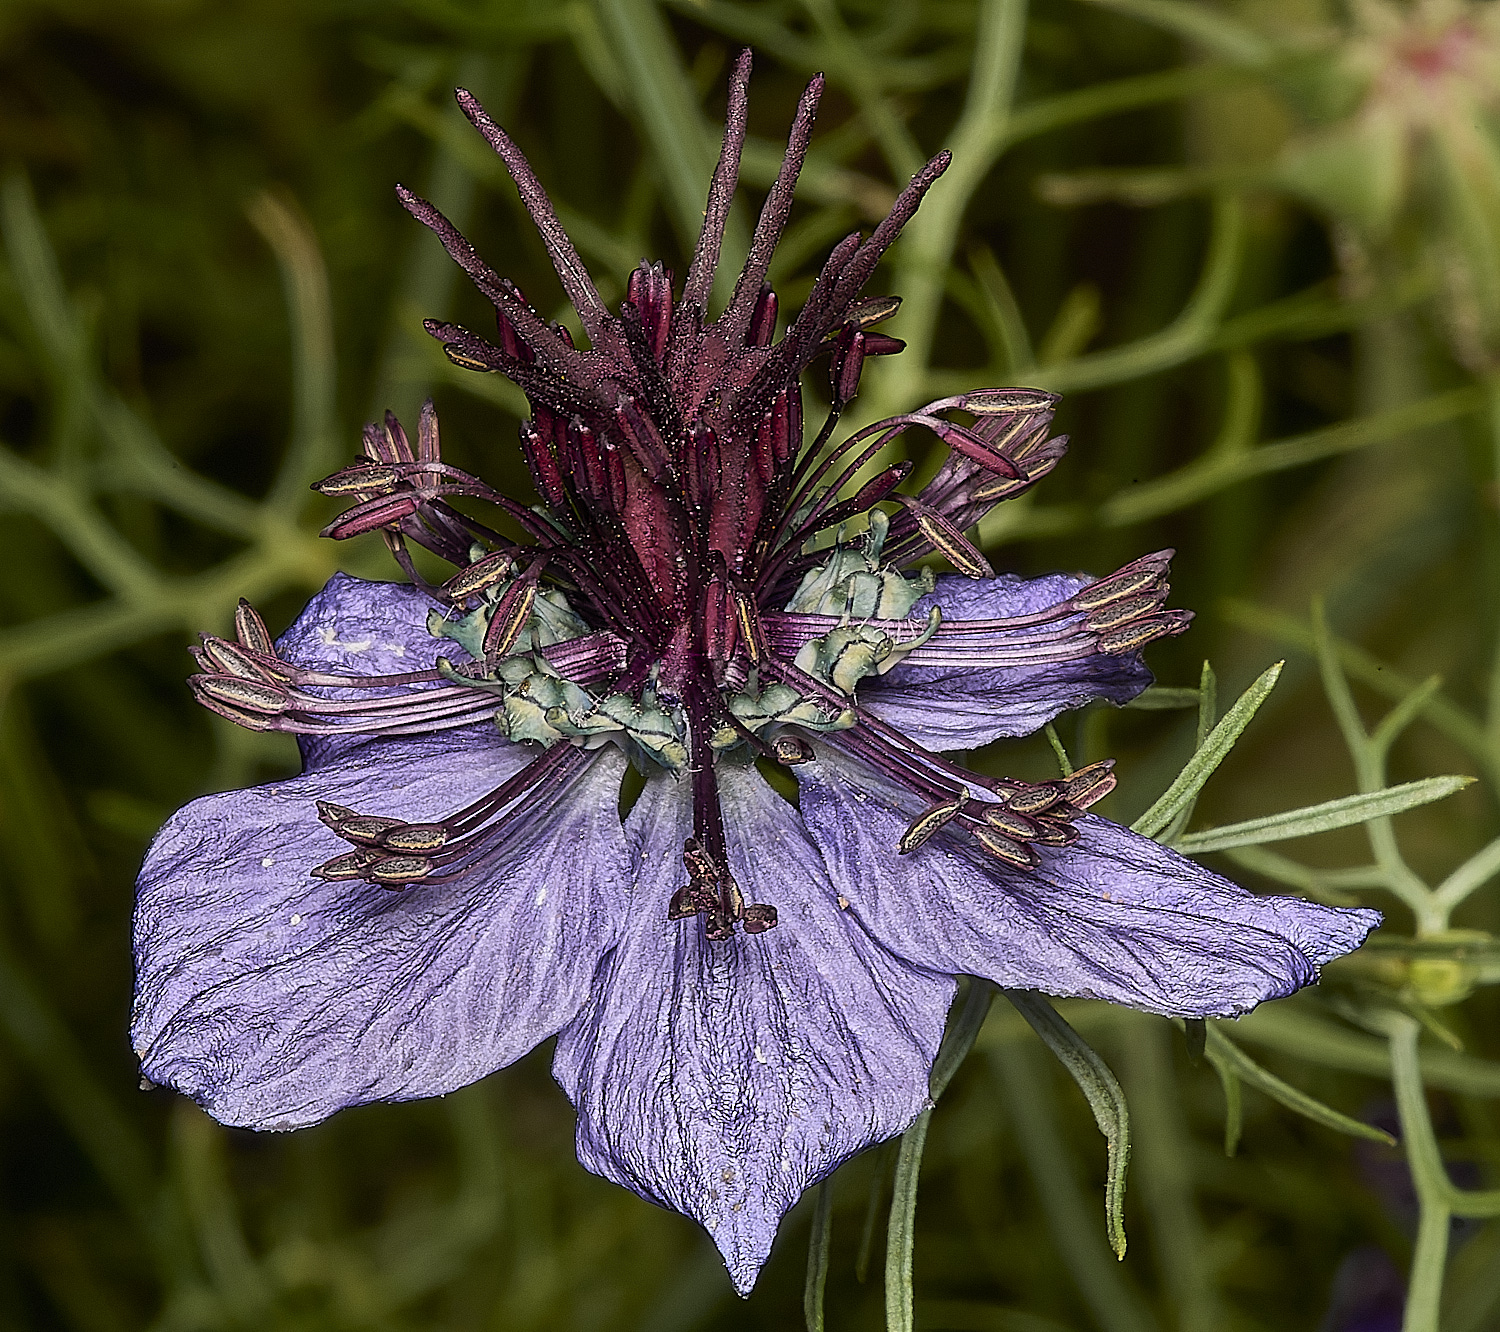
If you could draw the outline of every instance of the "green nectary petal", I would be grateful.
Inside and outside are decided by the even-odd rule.
[[[936,581],[930,569],[913,578],[878,563],[890,521],[879,510],[872,511],[870,527],[858,542],[836,544],[827,562],[807,573],[785,609],[792,613],[830,615],[852,620],[905,618],[917,601],[932,591]]]
[[[564,741],[588,748],[618,743],[641,769],[650,764],[680,774],[689,764],[686,721],[680,706],[662,704],[649,687],[638,698],[618,692],[597,696],[559,674],[539,649],[590,632],[562,592],[551,589],[538,592],[532,613],[511,654],[486,663],[483,677],[460,674],[443,659],[438,668],[455,681],[494,692],[500,698],[494,723],[510,740],[551,746]],[[934,584],[930,571],[912,579],[877,563],[889,522],[878,512],[864,536],[856,543],[837,546],[827,564],[808,574],[789,610],[841,616],[846,622],[803,648],[797,664],[852,698],[859,679],[888,670],[935,632],[941,619],[935,608],[921,638],[900,644],[882,631],[850,622],[855,619],[901,619]],[[747,687],[726,699],[742,730],[764,737],[786,725],[820,733],[845,729],[855,724],[852,710],[831,713],[828,706],[778,682],[761,689],[753,676]],[[485,662],[484,641],[492,616],[509,586],[508,580],[487,589],[479,607],[451,619],[434,610],[428,618],[429,633],[459,643],[476,661]],[[711,737],[715,755],[742,748],[744,732],[726,724]]]
[[[590,628],[572,609],[564,593],[556,589],[540,588],[537,593],[528,621],[512,650],[513,654],[523,654],[587,634]],[[429,612],[427,626],[431,635],[456,641],[476,660],[484,659],[484,640],[496,607],[515,580],[504,580],[487,589],[479,606],[458,618],[448,618],[436,609]]]
[[[843,624],[802,646],[795,660],[797,667],[852,697],[859,681],[871,675],[884,673],[899,663],[906,655],[932,638],[941,624],[941,612],[934,606],[929,613],[926,629],[919,637],[899,642],[880,630],[867,625]]]

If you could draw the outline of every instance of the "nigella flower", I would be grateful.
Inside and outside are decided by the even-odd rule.
[[[400,193],[496,307],[497,341],[442,323],[428,326],[458,364],[511,377],[533,406],[520,442],[542,503],[532,509],[442,461],[430,403],[413,443],[393,417],[365,431],[363,456],[319,487],[354,501],[328,536],[380,531],[410,583],[334,578],[277,643],[242,602],[235,641],[203,638],[198,700],[244,726],[297,734],[306,766],[296,779],[194,801],[151,846],[139,883],[135,1041],[146,1077],[187,1093],[224,1124],[290,1130],[360,1103],[438,1095],[475,1081],[556,1035],[554,1073],[578,1111],[578,1154],[586,1167],[706,1226],[741,1292],[750,1290],[782,1216],[803,1190],[853,1154],[906,1128],[928,1100],[928,1076],[958,975],[1186,1016],[1234,1014],[1314,981],[1319,964],[1358,945],[1375,915],[1255,895],[1086,810],[1115,783],[1107,763],[1046,783],[980,777],[941,755],[1032,731],[1060,711],[1098,698],[1123,703],[1149,682],[1139,649],[1187,627],[1188,613],[1165,609],[1167,553],[1147,556],[1104,578],[995,576],[964,531],[1055,467],[1065,441],[1046,437],[1055,398],[1029,389],[986,389],[946,399],[830,443],[867,357],[901,350],[874,327],[898,305],[861,289],[948,159],[932,159],[870,236],[841,242],[783,335],[767,273],[811,131],[821,80],[806,90],[732,297],[714,319],[706,309],[745,130],[748,54],[739,59],[703,230],[680,294],[659,264],[636,270],[618,315],[605,308],[523,155],[467,93],[458,100],[510,170],[580,317],[588,349],[546,321],[425,201]],[[861,468],[915,426],[936,433],[952,454],[916,496],[903,493],[904,463],[847,492]],[[832,405],[820,430],[804,432],[800,376],[826,356]],[[415,541],[456,568],[441,585],[424,580],[407,549]],[[797,779],[797,807],[773,791],[755,764],[779,763]],[[643,792],[621,824],[618,795],[628,762],[646,774]],[[470,515],[478,500],[525,534],[514,542]],[[960,573],[913,572],[934,551]]]

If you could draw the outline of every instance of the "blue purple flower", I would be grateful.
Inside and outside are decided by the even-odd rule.
[[[1066,441],[1047,438],[1055,397],[1032,389],[984,389],[936,402],[831,443],[866,358],[902,348],[874,328],[899,302],[861,294],[879,259],[948,162],[942,154],[920,171],[873,234],[841,242],[783,335],[767,271],[811,132],[821,81],[807,89],[733,296],[715,318],[707,310],[744,133],[748,54],[739,60],[703,230],[680,294],[661,265],[641,265],[617,314],[606,309],[523,156],[467,93],[458,100],[514,177],[581,320],[588,347],[543,320],[427,202],[400,193],[496,307],[498,340],[429,323],[457,364],[510,376],[533,406],[520,439],[541,503],[531,508],[444,462],[430,403],[413,442],[393,416],[366,428],[362,456],[318,487],[352,502],[327,535],[379,532],[411,581],[385,584],[337,575],[277,642],[243,602],[233,640],[204,636],[193,688],[201,703],[244,726],[297,734],[305,771],[287,782],[200,798],[175,815],[151,846],[139,883],[134,1040],[146,1077],[189,1095],[226,1125],[301,1128],[352,1104],[440,1095],[483,1077],[556,1035],[555,1075],[578,1110],[578,1155],[587,1168],[703,1223],[742,1293],[752,1286],[782,1216],[804,1190],[853,1154],[906,1128],[928,1101],[928,1076],[958,975],[1188,1017],[1235,1014],[1314,981],[1320,964],[1359,945],[1376,915],[1253,894],[1086,810],[1115,785],[1109,763],[1041,784],[975,775],[942,755],[1033,731],[1065,708],[1130,699],[1150,682],[1139,651],[1191,618],[1165,606],[1168,552],[1144,557],[1105,578],[996,576],[966,534],[995,504],[1021,493],[1056,466]],[[949,446],[947,462],[915,495],[900,463],[849,489],[899,435],[920,427]],[[813,436],[803,430],[801,376],[826,357],[831,408]],[[797,780],[796,807],[769,786],[755,764],[777,763]],[[455,568],[441,584],[423,578],[411,542]],[[620,782],[632,762],[647,778],[622,822]],[[477,502],[506,515],[516,541],[471,516]],[[935,577],[916,566],[936,552],[961,572]]]

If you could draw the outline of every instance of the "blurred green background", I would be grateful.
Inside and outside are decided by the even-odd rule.
[[[1457,1184],[1494,1186],[1500,1163],[1494,868],[1500,733],[1495,646],[1500,630],[1500,152],[1490,119],[1500,90],[1500,31],[1492,4],[1344,7],[1315,0],[548,0],[37,0],[0,5],[0,508],[6,523],[0,602],[0,1328],[738,1329],[800,1326],[809,1204],[792,1213],[756,1293],[741,1303],[697,1228],[583,1173],[545,1051],[445,1101],[361,1109],[291,1137],[227,1132],[164,1091],[141,1092],[126,1037],[132,880],[148,837],[187,798],[292,771],[292,742],[238,731],[190,704],[186,646],[248,595],[278,632],[335,567],[393,577],[373,537],[337,547],[313,535],[331,512],[305,485],[354,454],[362,420],[436,396],[451,460],[524,494],[511,386],[453,368],[419,329],[424,315],[488,326],[484,304],[394,199],[397,180],[434,199],[541,309],[566,320],[557,283],[501,169],[451,104],[456,83],[473,89],[528,152],[608,300],[643,255],[682,270],[713,160],[729,62],[744,43],[757,50],[742,206],[759,203],[800,88],[820,68],[830,83],[791,232],[772,271],[785,308],[795,308],[832,243],[881,217],[899,183],[943,145],[956,163],[871,287],[907,298],[891,328],[911,349],[867,372],[862,420],[979,384],[1058,388],[1073,450],[1039,492],[999,512],[981,532],[997,568],[1108,570],[1152,548],[1177,547],[1174,602],[1199,611],[1192,633],[1150,649],[1161,685],[1194,689],[1209,658],[1226,702],[1276,658],[1289,659],[1281,684],[1199,802],[1194,827],[1228,823],[1380,786],[1385,772],[1353,762],[1313,656],[1315,599],[1326,607],[1325,666],[1341,660],[1369,723],[1434,673],[1390,751],[1390,781],[1464,772],[1483,779],[1454,798],[1370,827],[1376,866],[1360,829],[1213,858],[1248,885],[1386,907],[1393,947],[1226,1031],[1276,1074],[1346,1114],[1395,1125],[1386,1029],[1420,1021],[1431,1118]],[[1222,1087],[1165,1021],[1077,1003],[1063,1009],[1120,1073],[1135,1117],[1127,1260],[1104,1247],[1102,1145],[1084,1102],[1010,1008],[999,1004],[932,1121],[916,1218],[916,1326],[1003,1332],[1397,1328],[1418,1210],[1401,1152],[1332,1133],[1247,1088],[1239,1155],[1225,1158]],[[881,1328],[884,1213],[894,1156],[878,1149],[837,1174],[827,1304],[830,1329]],[[1117,754],[1122,787],[1104,811],[1127,821],[1152,802],[1193,750],[1193,712],[1103,709],[1060,727],[1075,760]],[[1455,1222],[1445,1287],[1406,1326],[1468,1332],[1500,1327],[1500,1221]],[[1383,890],[1406,864],[1432,884],[1466,862],[1476,890],[1452,918],[1418,920],[1429,954],[1412,961],[1413,915]],[[979,755],[990,769],[1045,776],[1051,753],[1036,739]],[[1427,1188],[1428,1256],[1447,1231]]]

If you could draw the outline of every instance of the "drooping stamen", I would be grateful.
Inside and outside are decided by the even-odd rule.
[[[447,580],[442,586],[443,591],[455,602],[461,603],[508,578],[515,567],[514,560],[507,551],[498,551],[484,556]]]
[[[957,528],[964,531],[978,523],[1000,502],[1018,496],[1048,474],[1067,451],[1067,436],[1048,437],[1047,428],[1052,418],[1055,395],[1027,390],[1031,401],[1018,406],[1013,417],[997,414],[981,417],[971,432],[986,441],[1012,462],[1019,475],[1013,478],[997,474],[964,454],[954,450],[916,498],[946,517]],[[899,568],[916,561],[933,548],[910,515],[903,513],[894,517],[885,545],[886,556]]]
[[[907,429],[917,425],[931,430],[952,448],[961,439],[972,462],[983,456],[985,470],[1008,481],[1019,480],[1022,474],[1013,460],[989,446],[977,433],[937,416],[937,412],[954,408],[972,410],[971,401],[980,395],[962,395],[936,402],[918,411],[878,422],[849,437],[821,458],[819,454],[841,407],[837,400],[822,433],[803,454],[794,476],[794,491],[782,507],[782,516],[769,543],[779,556],[762,570],[758,585],[773,597],[788,568],[799,557],[802,544],[832,523],[831,511],[850,512],[849,502],[837,503],[837,497],[861,469]],[[989,570],[989,565],[942,509],[917,499],[923,518],[921,522],[915,509],[907,523],[921,531],[930,549],[959,552],[957,568]],[[835,481],[826,480],[832,468],[864,444]],[[874,313],[880,315],[887,303],[879,302]],[[971,576],[990,576],[982,572]]]
[[[274,656],[274,642],[263,619],[246,599],[239,598],[234,618],[237,639],[242,646],[252,652]]]
[[[504,593],[491,614],[482,645],[486,662],[497,662],[508,656],[528,626],[537,599],[538,583],[547,563],[544,558],[535,562]]]
[[[258,661],[255,655],[246,651],[238,644],[232,644],[209,635],[201,635],[202,645],[200,649],[190,649],[196,660],[211,674],[224,674],[237,676],[244,679],[270,682],[276,679],[276,674]]]
[[[898,500],[910,515],[920,531],[934,549],[946,558],[961,573],[973,579],[993,578],[994,570],[982,553],[960,530],[941,513],[930,508],[914,497],[896,496]]]
[[[466,671],[482,671],[482,663],[467,663],[455,668],[380,675],[363,675],[307,670],[280,660],[272,653],[252,652],[206,636],[199,660],[211,670],[188,680],[200,704],[247,729],[314,735],[395,735],[424,733],[484,722],[497,710],[497,699],[490,688],[452,682]],[[539,652],[561,676],[583,686],[619,674],[626,666],[625,642],[603,631],[550,645]],[[333,697],[305,692],[309,687],[338,689],[341,695]],[[412,690],[411,685],[435,686]]]
[[[440,820],[411,823],[390,816],[368,815],[320,800],[317,806],[320,820],[342,838],[355,844],[356,850],[333,858],[312,870],[315,876],[328,879],[361,879],[395,889],[415,883],[446,883],[479,871],[504,851],[509,822],[518,815],[544,808],[592,761],[591,756],[573,746],[561,745],[549,749],[497,787],[468,806]]]
[[[815,354],[830,322],[828,313],[844,311],[869,279],[881,257],[914,214],[926,193],[951,163],[951,154],[945,150],[933,158],[914,176],[868,239],[861,242],[857,233],[846,238],[830,255],[814,284],[806,304],[760,375],[783,383],[802,371]]]
[[[931,429],[971,467],[954,467],[952,458],[918,499],[961,530],[977,517],[965,511],[960,521],[947,488],[954,472],[966,486],[981,474],[1024,489],[1026,483],[1020,464],[1010,454],[1032,438],[1034,433],[1045,429],[1056,396],[1035,391],[1015,391],[1007,409],[1018,414],[1015,420],[1003,413],[997,401],[978,393],[942,399],[914,412],[876,423],[848,438],[820,460],[821,436],[805,454],[797,470],[795,496],[785,507],[801,512],[835,465],[871,436],[876,436],[844,470],[839,479],[827,485],[814,509],[803,517],[794,534],[777,533],[776,542],[798,545],[818,530],[814,523],[862,467],[912,425]],[[938,413],[954,408],[981,413],[981,421],[972,430],[941,418]],[[892,541],[899,542],[917,523],[909,517],[894,527]],[[877,303],[873,315],[883,315],[886,302]],[[895,558],[894,545],[888,544],[887,551]]]
[[[567,373],[541,361],[528,342],[517,342],[524,355],[517,357],[481,338],[462,326],[439,320],[425,319],[423,329],[442,344],[444,353],[454,364],[470,370],[501,373],[518,385],[530,401],[546,403],[565,414],[598,412],[600,405],[594,392],[593,376],[587,373],[569,378]],[[552,328],[533,311],[529,325],[553,347],[566,347],[555,335]],[[570,355],[585,357],[594,354],[569,351]],[[510,320],[505,327],[519,327]]]
[[[1118,655],[1155,639],[1183,632],[1192,619],[1190,611],[1159,609],[1169,593],[1166,576],[1172,551],[1144,556],[1110,576],[1045,609],[1021,616],[971,620],[945,619],[937,632],[901,659],[911,666],[967,665],[976,669],[1050,664],[1097,654]],[[841,623],[837,616],[763,612],[761,619],[771,650],[793,656],[806,643],[829,632]],[[896,645],[924,637],[929,629],[922,617],[903,620],[869,620],[861,622],[889,636]]]
[[[911,823],[895,848],[899,854],[910,854],[946,827],[961,831],[990,856],[1016,868],[1031,868],[1040,862],[1033,846],[1068,846],[1078,837],[1070,822],[1083,808],[1103,798],[1115,785],[1110,759],[1077,771],[1071,778],[1039,788],[1013,781],[985,779],[920,746],[858,705],[853,705],[854,728],[838,732],[838,746],[927,803],[928,808]],[[765,673],[831,705],[849,707],[849,701],[830,687],[779,658],[768,662]],[[998,800],[979,797],[982,790],[993,791]]]
[[[394,488],[400,476],[394,468],[359,462],[313,484],[311,488],[325,496],[340,497],[351,495],[364,499],[387,494]]]
[[[932,806],[912,821],[897,844],[898,854],[906,855],[920,848],[939,830],[963,811],[965,800],[961,797],[946,803]]]
[[[639,312],[652,360],[660,365],[668,347],[674,308],[672,294],[672,274],[661,263],[649,264],[644,261],[630,275],[627,286],[627,302]]]
[[[685,842],[683,860],[690,882],[675,892],[667,905],[668,919],[681,919],[695,915],[702,916],[704,936],[710,943],[731,939],[736,922],[748,934],[758,934],[777,925],[777,908],[765,903],[747,903],[729,864],[711,740],[713,729],[712,711],[729,711],[707,694],[696,690],[685,701],[688,720],[694,824],[694,835]]]
[[[415,493],[381,496],[364,501],[344,515],[326,525],[318,535],[335,540],[344,540],[395,524],[415,514],[422,502]]]
[[[496,700],[476,690],[425,691],[414,699],[400,700],[395,708],[383,708],[372,700],[358,704],[332,704],[320,699],[303,699],[293,692],[262,686],[257,690],[233,677],[195,676],[188,681],[199,704],[247,729],[310,735],[391,735],[422,734],[483,722],[496,711]],[[330,720],[339,715],[346,720]]]

